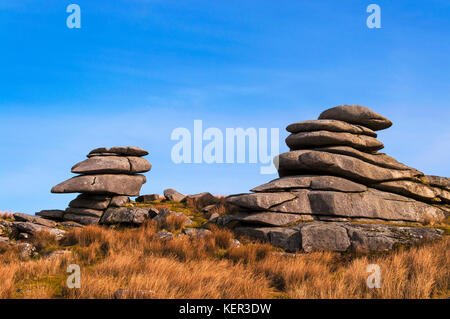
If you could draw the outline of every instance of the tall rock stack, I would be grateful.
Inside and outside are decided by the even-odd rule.
[[[148,152],[138,147],[114,147],[109,149],[105,148],[96,148],[87,155],[88,159],[81,162],[72,167],[72,172],[78,175],[53,187],[51,193],[81,193],[77,198],[70,202],[69,206],[63,214],[62,219],[66,221],[73,221],[84,225],[93,224],[97,224],[106,210],[119,207],[125,207],[129,201],[128,196],[138,196],[142,186],[146,181],[146,176],[138,174],[150,171],[151,165],[147,160],[141,157],[148,155]]]
[[[241,213],[221,219],[219,223],[233,225],[238,233],[270,241],[275,245],[291,250],[311,251],[319,249],[343,251],[354,248],[373,250],[390,249],[395,243],[410,243],[412,239],[433,238],[441,234],[439,230],[427,228],[397,227],[389,224],[409,223],[420,224],[441,222],[450,210],[450,178],[427,176],[413,168],[409,167],[378,151],[385,146],[377,140],[375,131],[385,129],[392,125],[390,120],[365,107],[357,105],[342,105],[324,111],[317,120],[305,121],[289,125],[286,130],[292,134],[285,141],[291,150],[275,158],[280,178],[252,189],[252,193],[228,196],[227,202],[237,207]],[[377,225],[362,222],[384,222]]]

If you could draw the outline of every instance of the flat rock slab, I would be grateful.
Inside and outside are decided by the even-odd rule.
[[[173,189],[165,189],[164,192],[164,196],[167,201],[180,202],[187,196],[183,194],[182,194],[177,191]]]
[[[124,207],[120,208],[111,208],[107,209],[100,220],[100,224],[108,224],[106,225],[115,224],[126,224],[139,225],[144,224],[145,220],[149,218],[149,209],[141,208],[133,207],[135,208],[129,208]]]
[[[425,179],[430,185],[448,190],[449,192],[450,190],[450,178],[437,176],[431,175],[424,175]]]
[[[362,151],[371,152],[379,150],[384,147],[383,143],[372,137],[364,135],[358,135],[349,133],[339,132],[317,131],[312,132],[301,132],[292,134],[286,138],[286,143],[291,150],[295,150],[320,147],[325,146],[349,146]]]
[[[83,215],[74,214],[70,213],[66,213],[64,216],[64,220],[66,221],[70,221],[78,223],[82,225],[95,225],[99,223],[100,219],[100,217],[89,216]]]
[[[125,207],[130,201],[129,197],[127,196],[113,196],[109,205],[109,207]]]
[[[142,185],[147,181],[144,175],[115,175],[103,174],[101,175],[85,175],[77,176],[61,183],[53,187],[51,191],[53,193],[79,193],[102,194],[109,194],[133,196],[138,196]]]
[[[250,191],[255,192],[269,192],[303,188],[307,188],[317,190],[330,190],[348,192],[363,192],[367,190],[366,186],[349,180],[344,178],[327,175],[296,175],[294,176],[288,176],[277,179],[270,182],[254,188]]]
[[[404,179],[414,179],[416,175],[414,171],[406,170],[397,170],[389,169],[374,165],[350,156],[335,154],[324,152],[305,150],[299,150],[281,154],[276,160],[279,164],[279,173],[281,177],[292,175],[298,175],[304,172],[313,172],[319,174],[329,174],[342,177],[365,184],[370,184],[388,181]]]
[[[64,210],[43,210],[39,212],[36,212],[36,215],[44,218],[58,221],[62,220],[65,212]]]
[[[102,216],[103,214],[103,210],[90,209],[86,208],[67,208],[66,211],[65,215],[70,214],[85,216],[98,217],[98,218]]]
[[[269,211],[281,213],[300,214],[305,215],[330,217],[349,218],[353,219],[360,218],[393,221],[402,221],[422,223],[430,221],[441,222],[445,217],[444,211],[441,208],[397,194],[381,191],[376,189],[368,188],[366,192],[356,193],[302,189],[281,193],[266,193],[244,194],[229,197],[227,201],[251,212],[265,211]]]
[[[307,132],[318,131],[341,132],[345,132],[355,134],[360,134],[375,137],[378,135],[372,130],[366,127],[359,125],[355,125],[347,123],[342,121],[334,120],[323,120],[309,120],[291,124],[287,126],[286,130],[291,133]]]
[[[150,202],[159,200],[160,198],[159,194],[147,194],[149,195],[144,195],[137,197],[135,201],[138,202]]]
[[[364,126],[371,129],[375,131],[384,129],[388,128],[392,126],[392,122],[388,119],[373,111],[366,107],[358,105],[342,105],[326,110],[320,114],[319,119],[327,119],[338,120],[353,124],[360,125]]]
[[[225,225],[234,222],[238,222],[241,224],[251,224],[263,226],[286,226],[294,224],[301,221],[305,221],[305,218],[303,218],[303,215],[295,214],[278,213],[268,212],[262,212],[260,213],[248,214],[244,213],[233,215],[228,215],[226,221],[227,222],[222,224]]]
[[[126,156],[135,156],[140,157],[148,155],[149,153],[145,150],[141,148],[137,147],[129,146],[131,147],[117,147],[107,148],[103,147],[92,150],[88,155],[88,157],[89,157],[96,154],[103,153],[109,153],[117,155]]]
[[[57,223],[53,221],[46,219],[26,214],[20,213],[14,213],[13,215],[15,220],[24,222],[28,222],[52,228],[52,227],[56,227]]]
[[[295,252],[334,251],[338,252],[351,251],[362,251],[366,252],[375,251],[385,251],[393,249],[397,245],[414,245],[440,239],[443,235],[443,231],[438,229],[418,227],[401,227],[392,225],[380,224],[331,223],[325,222],[309,222],[290,227],[262,227],[258,228],[248,227],[240,227],[233,230],[237,235],[243,235],[258,240],[268,242],[275,246],[290,252]]]
[[[197,194],[185,196],[181,201],[181,202],[185,202],[188,200],[190,200],[197,204],[203,208],[209,205],[215,204],[219,202],[219,199],[212,195],[211,193],[207,192]]]
[[[275,193],[265,193],[243,194],[235,196],[231,196],[226,199],[227,202],[234,205],[252,210],[266,210],[274,206],[290,200],[294,199],[296,196],[287,192],[281,192]]]
[[[300,230],[302,241],[302,249],[304,252],[323,251],[334,251],[343,252],[348,250],[351,244],[347,234],[347,230],[338,224],[326,223],[309,223],[301,227]]]
[[[435,202],[440,202],[438,195],[433,189],[432,187],[424,184],[413,181],[400,180],[398,181],[390,181],[384,182],[377,184],[373,184],[372,187],[382,190],[398,194],[417,199],[422,201]]]
[[[106,196],[92,195],[91,196],[84,194],[82,194],[73,200],[69,203],[69,207],[74,208],[85,208],[98,210],[102,210],[106,209],[109,205],[111,201],[111,197],[110,196]]]
[[[36,224],[29,222],[12,222],[12,227],[17,229],[19,232],[23,232],[32,235],[34,235],[39,232],[47,232],[54,236],[58,239],[62,238],[66,232],[64,230],[58,229]]]
[[[429,221],[441,222],[445,217],[442,210],[434,206],[399,195],[381,191],[369,188],[367,192],[361,193],[350,193],[319,191],[313,191],[308,194],[309,200],[311,206],[312,214],[316,215],[335,216],[358,218],[366,218],[387,220],[394,221],[406,221],[423,223]]]
[[[345,155],[354,157],[371,164],[386,168],[401,170],[409,170],[413,171],[418,175],[423,175],[423,173],[417,170],[399,162],[393,158],[383,153],[368,153],[362,152],[351,147],[345,146],[331,146],[327,147],[322,147],[313,149],[316,151],[322,151],[337,154]]]
[[[130,157],[108,156],[107,157],[101,156],[94,156],[77,164],[72,167],[72,173],[83,174],[106,174],[110,173],[117,174],[131,174],[142,173],[150,171],[151,165],[146,159],[139,157]]]

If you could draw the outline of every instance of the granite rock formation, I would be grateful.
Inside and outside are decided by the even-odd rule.
[[[63,212],[53,211],[43,211],[37,214],[42,217],[51,218],[59,220],[76,222],[84,225],[97,224],[101,221],[103,215],[108,212],[107,216],[116,216],[123,213],[122,208],[126,207],[129,201],[129,196],[138,196],[142,186],[146,181],[146,177],[138,173],[148,172],[151,168],[151,164],[142,157],[148,155],[147,151],[137,147],[115,147],[111,148],[98,148],[93,150],[87,155],[87,159],[74,165],[71,171],[78,175],[57,185],[52,188],[52,193],[82,193],[69,203],[69,207]],[[105,216],[103,220],[109,220]],[[132,222],[133,217],[129,217]]]
[[[384,145],[376,139],[376,131],[390,127],[393,122],[365,107],[357,105],[343,105],[324,111],[317,120],[309,120],[289,125],[286,130],[291,133],[285,141],[291,150],[274,158],[280,178],[253,188],[250,193],[229,196],[226,201],[237,209],[237,214],[219,218],[213,222],[232,227],[239,233],[267,241],[291,251],[333,250],[342,251],[353,249],[382,250],[391,248],[396,244],[412,243],[441,236],[441,231],[431,228],[397,227],[398,223],[413,226],[441,222],[449,213],[450,178],[430,176],[399,162],[386,154],[378,152]],[[370,222],[370,226],[357,223]]]

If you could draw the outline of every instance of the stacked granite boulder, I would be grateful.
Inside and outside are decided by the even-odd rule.
[[[103,216],[104,219],[112,215],[123,214],[122,208],[126,207],[129,201],[129,196],[138,196],[142,186],[146,181],[146,176],[139,174],[150,171],[151,165],[147,160],[141,157],[148,155],[148,152],[138,147],[114,147],[109,149],[105,148],[96,148],[87,155],[88,159],[81,162],[72,167],[72,173],[80,174],[53,187],[51,193],[81,193],[77,198],[70,202],[69,207],[57,217],[57,212],[53,211],[40,213],[44,217],[61,219],[65,221],[73,221],[84,225],[93,224],[98,224]]]
[[[219,219],[217,223],[234,227],[236,232],[268,241],[277,246],[293,251],[333,250],[342,251],[353,249],[382,250],[389,249],[398,243],[403,244],[439,237],[442,232],[438,229],[418,227],[398,227],[392,224],[412,224],[407,226],[440,223],[450,211],[450,178],[428,176],[413,168],[409,167],[378,151],[385,146],[377,140],[375,131],[385,129],[392,125],[390,120],[365,107],[357,105],[342,105],[324,111],[317,120],[305,121],[289,125],[286,130],[291,133],[285,141],[291,150],[275,158],[280,178],[252,189],[253,193],[233,195],[227,198],[227,202],[237,208],[239,213]]]

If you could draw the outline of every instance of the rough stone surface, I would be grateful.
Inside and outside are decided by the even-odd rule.
[[[14,213],[13,215],[15,220],[19,221],[28,222],[49,227],[56,227],[56,222],[46,219],[30,215],[21,213]]]
[[[84,225],[94,225],[99,223],[100,219],[100,217],[89,216],[74,214],[70,213],[66,213],[64,216],[64,220],[67,221],[71,221]]]
[[[99,210],[103,210],[107,208],[111,202],[111,198],[112,197],[95,195],[91,196],[84,194],[80,194],[77,198],[73,200],[69,203],[69,207],[74,208],[87,208]]]
[[[313,150],[337,154],[345,155],[357,158],[368,163],[376,165],[381,167],[400,170],[409,170],[413,171],[418,175],[422,175],[424,174],[417,170],[399,162],[393,158],[383,153],[370,153],[362,152],[351,147],[345,146],[331,146],[327,147],[316,148]]]
[[[302,247],[303,251],[308,252],[325,250],[338,251],[342,252],[347,250],[351,244],[345,228],[335,224],[323,223],[319,222],[305,225],[300,229],[302,241]]]
[[[377,134],[372,130],[366,127],[359,125],[353,125],[342,121],[334,120],[309,120],[291,124],[287,126],[286,130],[291,133],[307,132],[316,131],[344,132],[355,134],[359,134],[377,137]]]
[[[402,195],[424,201],[440,201],[432,187],[418,182],[403,180],[397,181],[390,181],[384,182],[377,184],[372,185],[372,187],[382,190]]]
[[[241,207],[253,210],[266,210],[274,206],[293,199],[295,198],[295,195],[289,193],[283,192],[279,192],[275,193],[265,193],[245,194],[234,196],[229,197],[226,199],[228,203]]]
[[[103,213],[103,211],[102,210],[98,210],[85,208],[69,208],[65,210],[67,211],[66,212],[65,216],[68,214],[73,214],[85,216],[97,217],[101,217]]]
[[[356,183],[344,178],[334,176],[306,175],[295,175],[293,176],[288,176],[274,180],[270,182],[254,188],[250,191],[255,192],[269,192],[302,188],[308,188],[318,190],[331,190],[347,192],[363,192],[367,190],[367,186]]]
[[[203,208],[209,205],[215,204],[219,202],[219,199],[213,196],[210,192],[204,192],[199,194],[189,195],[182,199],[181,202],[186,202],[184,201],[190,200],[197,204],[199,206]]]
[[[373,111],[366,107],[358,105],[342,105],[326,110],[320,114],[319,119],[327,119],[338,120],[353,124],[360,125],[364,126],[371,129],[375,131],[384,129],[388,128],[392,126],[392,122],[388,119]]]
[[[227,223],[237,221],[243,224],[250,224],[266,226],[287,226],[296,223],[300,221],[304,221],[303,215],[295,214],[278,213],[270,212],[259,212],[261,213],[247,214],[243,213],[234,215],[230,215],[226,222]]]
[[[36,212],[36,215],[47,219],[50,219],[59,221],[63,219],[63,214],[64,216],[65,211],[61,210],[43,210],[39,212]]]
[[[66,231],[62,230],[32,223],[30,222],[12,222],[12,227],[16,228],[19,232],[23,232],[27,233],[31,235],[34,235],[39,232],[44,231],[49,233],[53,235],[58,239],[62,238],[64,236],[65,232]]]
[[[150,194],[148,195],[143,195],[136,198],[136,202],[150,202],[155,201],[160,199],[160,198],[159,194]]]
[[[424,176],[426,180],[430,185],[445,189],[449,191],[450,191],[450,178],[437,176],[431,175],[426,175]]]
[[[72,173],[85,174],[107,174],[111,173],[130,174],[141,173],[149,171],[151,169],[151,165],[146,159],[138,157],[103,156],[102,156],[95,156],[76,164],[72,168]]]
[[[68,229],[80,228],[84,227],[83,225],[73,221],[65,221],[61,223],[61,226]]]
[[[142,185],[147,181],[144,175],[119,175],[103,174],[101,175],[81,175],[68,180],[57,185],[52,188],[52,193],[80,193],[103,194],[111,194],[133,196],[138,196]]]
[[[127,205],[130,201],[130,199],[126,196],[113,196],[109,205],[109,207],[123,207]]]
[[[145,220],[149,218],[149,209],[140,208],[134,207],[136,208],[128,208],[122,207],[124,208],[108,208],[103,215],[100,221],[101,224],[118,224],[122,223],[127,224],[139,225],[145,222]]]
[[[164,190],[164,197],[165,197],[167,201],[180,202],[187,196],[185,195],[184,195],[173,189],[168,189]]]
[[[318,173],[335,175],[346,178],[362,183],[377,183],[387,181],[403,179],[415,179],[415,172],[408,170],[396,170],[384,168],[368,163],[353,157],[325,152],[305,150],[299,150],[281,154],[278,158],[279,164],[279,173],[281,177],[289,175],[297,175],[300,173],[313,171]]]
[[[423,222],[428,220],[441,221],[444,217],[442,210],[433,206],[399,195],[373,189],[369,189],[367,192],[356,194],[337,192],[319,191],[313,191],[308,194],[312,212],[315,215],[350,217],[354,218],[359,217],[381,219],[385,220]]]
[[[312,132],[303,132],[292,134],[286,138],[286,143],[291,150],[295,150],[320,147],[325,146],[337,146],[341,145],[346,146],[350,146],[356,149],[368,152],[376,151],[381,149],[384,147],[383,143],[372,137],[364,135],[358,135],[349,133],[339,132],[317,131]]]

